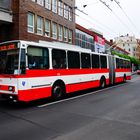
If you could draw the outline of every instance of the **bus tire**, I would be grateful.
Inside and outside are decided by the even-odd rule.
[[[100,80],[100,88],[102,89],[106,87],[106,82],[105,77],[102,77]]]
[[[52,88],[52,98],[56,100],[61,98],[65,93],[65,87],[63,83],[58,83],[58,82],[54,84]]]

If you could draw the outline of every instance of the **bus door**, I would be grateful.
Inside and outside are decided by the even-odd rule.
[[[114,84],[115,82],[115,62],[114,64],[115,60],[114,62],[115,58],[112,56],[108,56],[108,61],[109,59],[108,63],[109,61],[109,82],[110,84]]]

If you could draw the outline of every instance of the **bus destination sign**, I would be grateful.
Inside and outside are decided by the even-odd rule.
[[[8,44],[4,44],[0,46],[0,51],[5,51],[15,49],[17,48],[16,44],[12,43]]]

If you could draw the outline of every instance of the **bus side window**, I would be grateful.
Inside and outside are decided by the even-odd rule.
[[[120,59],[116,58],[116,68],[120,68],[119,64],[120,66],[119,61],[119,60]]]
[[[80,56],[79,52],[70,51],[69,50],[67,54],[68,56],[68,68],[73,69],[80,69]]]
[[[99,68],[100,67],[99,60],[99,55],[92,54],[92,68]]]
[[[102,56],[101,54],[100,58],[101,64],[101,68],[107,68],[107,60],[106,56]]]
[[[28,50],[28,65],[29,69],[49,69],[49,52],[47,48],[41,48],[33,46],[29,46],[27,52]]]
[[[60,50],[54,49],[52,51],[52,67],[55,69],[65,69],[66,67],[66,52],[64,50]]]
[[[90,54],[85,53],[81,53],[81,60],[82,68],[91,68],[91,65]]]

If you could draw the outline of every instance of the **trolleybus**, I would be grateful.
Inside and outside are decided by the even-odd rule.
[[[131,79],[131,73],[130,62],[129,60],[106,54],[101,54],[93,52],[90,50],[79,47],[78,46],[55,42],[48,42],[42,41],[38,42],[20,41],[13,41],[7,42],[0,44],[0,93],[1,97],[6,97],[14,100],[21,101],[25,101],[25,102],[49,97],[60,98],[62,95],[77,91],[98,87],[104,88],[106,86],[115,84],[120,82],[124,82]]]

